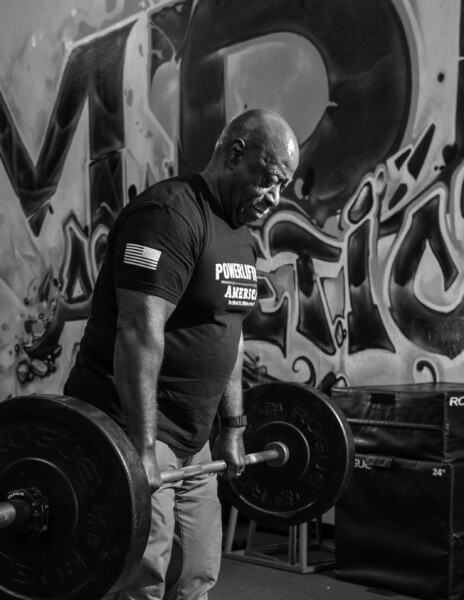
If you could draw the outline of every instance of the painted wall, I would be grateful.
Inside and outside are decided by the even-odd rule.
[[[463,61],[461,1],[457,0],[188,0],[173,3],[159,0],[0,0],[0,397],[35,392],[60,392],[85,324],[92,289],[105,248],[107,231],[120,209],[137,192],[165,176],[203,168],[224,122],[246,107],[264,106],[279,111],[295,128],[301,147],[301,161],[293,185],[288,188],[277,212],[251,230],[260,248],[260,303],[246,323],[246,383],[272,378],[312,383],[325,389],[336,381],[357,384],[443,380],[464,382],[464,260]]]

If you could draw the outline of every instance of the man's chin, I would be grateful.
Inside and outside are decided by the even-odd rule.
[[[262,211],[257,208],[253,206],[249,206],[242,210],[239,217],[243,224],[250,224],[258,221],[266,217],[269,213],[269,209]]]

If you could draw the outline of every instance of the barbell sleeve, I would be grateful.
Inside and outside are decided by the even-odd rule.
[[[26,500],[20,499],[15,499],[11,501],[0,502],[0,529],[6,528],[14,524],[17,525],[21,525],[29,521],[32,512],[31,505]]]
[[[16,516],[16,509],[11,503],[7,502],[0,502],[0,529],[6,528],[14,523]]]

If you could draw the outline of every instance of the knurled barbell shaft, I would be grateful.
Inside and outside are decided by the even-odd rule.
[[[180,469],[172,470],[161,473],[161,479],[162,483],[172,483],[184,479],[188,479],[199,475],[225,471],[227,468],[227,463],[223,460],[218,460],[207,463],[191,465]],[[288,461],[288,449],[282,442],[270,442],[263,451],[246,455],[245,465],[250,465],[265,462],[273,463],[276,467]]]
[[[223,460],[218,460],[207,463],[191,465],[180,469],[166,471],[161,473],[161,480],[163,484],[168,483],[172,483],[184,479],[189,479],[199,475],[225,471],[227,468],[227,463]],[[0,530],[8,528],[14,524],[21,525],[27,522],[31,516],[31,505],[25,500],[19,498],[11,501],[0,502]],[[273,466],[280,466],[287,462],[289,455],[288,448],[281,442],[272,442],[267,445],[263,451],[246,455],[245,465],[249,465],[266,462]]]

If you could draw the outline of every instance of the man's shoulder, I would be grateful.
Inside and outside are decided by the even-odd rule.
[[[138,195],[131,204],[135,206],[151,205],[158,206],[175,206],[180,202],[187,200],[194,200],[196,195],[193,185],[193,177],[189,176],[179,177],[174,177],[160,181],[152,185]]]
[[[182,177],[174,177],[155,183],[136,196],[131,202],[124,207],[118,218],[119,225],[129,220],[133,223],[135,222],[156,220],[173,226],[180,221],[184,222],[189,228],[198,232],[203,230],[205,223],[204,211],[193,181],[195,176],[186,176]]]

